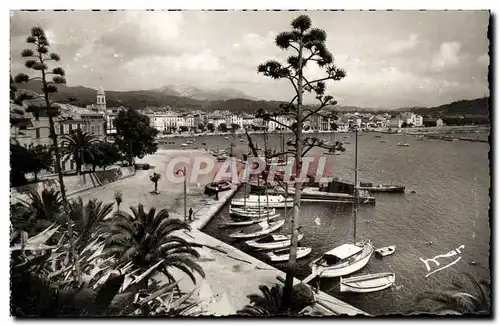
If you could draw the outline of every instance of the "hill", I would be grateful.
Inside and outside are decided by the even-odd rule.
[[[261,109],[272,111],[277,110],[280,104],[286,102],[258,100],[246,98],[244,93],[229,89],[216,91],[204,90],[195,87],[170,85],[154,90],[122,91],[106,91],[106,98],[108,107],[115,107],[122,106],[140,109],[148,107],[162,107],[169,106],[181,109],[191,110],[198,109],[209,111],[218,109],[231,111],[235,113],[254,113]],[[472,100],[462,100],[435,107],[425,108],[419,107],[388,110],[350,106],[337,106],[333,109],[338,112],[363,112],[378,113],[387,112],[394,113],[406,111],[412,111],[423,116],[442,117],[476,116],[489,118],[489,98],[485,97]],[[78,100],[72,104],[79,106],[84,106],[95,103],[97,90],[87,87],[58,85],[59,92],[54,95],[54,100],[66,101],[72,97]],[[26,84],[17,85],[19,89],[27,89],[41,93],[41,83],[37,81],[32,81]],[[227,98],[232,96],[242,96],[239,98]]]

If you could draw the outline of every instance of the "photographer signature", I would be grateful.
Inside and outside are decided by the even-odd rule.
[[[431,268],[429,265],[430,262],[433,262],[436,266],[440,266],[440,263],[436,260],[440,258],[445,258],[452,257],[456,255],[461,253],[461,248],[462,250],[466,247],[464,245],[460,245],[459,247],[454,250],[451,251],[446,254],[440,255],[438,255],[433,258],[429,259],[425,259],[419,258],[425,265],[427,269],[430,273],[429,273],[425,276],[426,278],[434,273],[447,268],[457,263],[462,258],[461,256],[449,264],[445,266],[439,268],[431,272]]]

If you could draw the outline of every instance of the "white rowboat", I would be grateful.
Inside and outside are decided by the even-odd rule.
[[[395,251],[396,247],[395,245],[391,245],[393,246],[382,247],[375,250],[376,255],[383,257],[386,256],[393,254]]]
[[[230,238],[238,239],[253,238],[268,234],[278,229],[284,225],[285,220],[283,219],[277,221],[269,223],[266,221],[261,222],[258,224],[252,225],[244,229],[238,231],[229,235]]]
[[[391,286],[395,281],[395,273],[377,273],[375,274],[370,274],[352,277],[343,279],[344,278],[340,278],[340,292],[350,292],[365,293],[379,291],[387,288]]]
[[[291,235],[273,234],[258,239],[246,241],[246,244],[254,249],[269,250],[279,249],[289,247],[291,244]],[[305,236],[301,232],[298,236],[297,241],[299,241]]]
[[[267,254],[268,258],[272,261],[275,262],[288,261],[289,259],[290,253],[289,255],[290,251],[289,247],[284,249],[276,250]],[[305,257],[311,253],[312,252],[312,248],[308,247],[297,247],[297,257],[295,258],[299,259]]]

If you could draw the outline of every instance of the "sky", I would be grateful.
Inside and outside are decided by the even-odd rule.
[[[274,41],[277,34],[291,29],[290,22],[302,12],[282,11],[211,11],[84,11],[62,12],[45,11],[31,12],[11,11],[11,73],[26,72],[20,51],[30,46],[24,42],[32,26],[37,25],[44,28],[51,44],[51,50],[61,56],[60,65],[66,70],[68,86],[83,86],[117,91],[155,89],[168,85],[181,85],[212,89],[235,89],[255,98],[267,100],[289,100],[294,94],[293,86],[285,80],[274,81],[257,73],[257,65],[273,58],[284,62],[292,52],[279,49]],[[342,80],[328,82],[326,94],[332,95],[340,105],[391,109],[395,108],[421,106],[435,106],[463,99],[472,99],[489,95],[488,72],[489,61],[487,32],[489,23],[489,11],[308,11],[313,26],[327,31],[326,45],[333,55],[337,66],[346,70],[347,76]],[[325,75],[321,69],[312,65],[307,68],[306,75],[313,79]]]

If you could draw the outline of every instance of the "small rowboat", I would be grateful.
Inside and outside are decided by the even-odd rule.
[[[272,261],[275,262],[288,261],[289,257],[290,249],[288,248],[284,248],[286,249],[281,249],[273,251],[274,252],[267,253],[268,258]],[[311,253],[312,252],[312,248],[308,247],[297,247],[297,259],[299,259],[305,257]]]
[[[361,182],[358,188],[358,189],[362,190],[366,190],[372,192],[383,192],[404,193],[405,189],[405,185],[400,185],[380,184],[376,184],[369,182]]]
[[[382,247],[375,250],[375,252],[378,256],[382,257],[390,255],[394,253],[397,246],[393,245],[392,246]]]
[[[226,223],[225,226],[247,226],[259,223],[265,221],[269,220],[270,221],[277,219],[280,215],[281,214],[275,214],[273,215],[268,216],[270,217],[264,216],[263,217],[256,219],[238,220],[236,221],[234,220]]]
[[[347,278],[340,278],[340,292],[350,292],[365,293],[379,291],[387,288],[391,286],[395,281],[395,273],[377,273],[375,274],[370,274],[358,276]]]
[[[291,235],[275,234],[270,234],[270,235],[254,240],[246,241],[247,245],[255,249],[270,250],[285,248],[291,246]],[[297,242],[299,241],[305,236],[301,232],[298,236]]]
[[[239,239],[244,239],[253,238],[268,234],[278,229],[284,225],[285,220],[282,219],[275,222],[267,223],[267,221],[263,221],[258,224],[255,224],[243,229],[229,235],[230,238]]]
[[[398,143],[397,146],[408,147],[411,145],[407,143]]]

